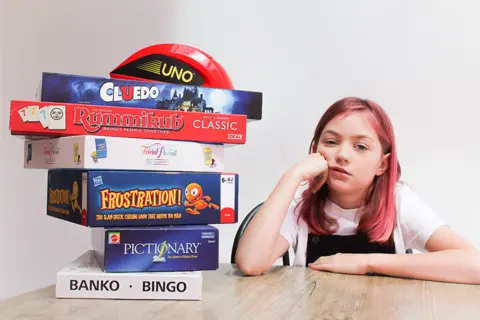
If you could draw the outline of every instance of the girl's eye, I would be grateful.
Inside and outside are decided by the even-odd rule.
[[[331,145],[335,144],[335,141],[333,140],[329,140],[325,141],[326,144],[330,144]]]
[[[363,151],[368,150],[368,148],[366,146],[362,145],[357,145],[357,149],[358,148]]]

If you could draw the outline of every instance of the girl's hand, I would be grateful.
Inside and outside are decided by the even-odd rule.
[[[321,257],[314,262],[307,266],[314,270],[333,272],[338,273],[353,274],[362,275],[366,274],[370,272],[369,267],[370,263],[369,263],[371,255],[367,254],[342,254],[341,253],[334,255]]]
[[[312,193],[316,192],[320,189],[327,179],[328,175],[328,164],[325,158],[319,153],[311,153],[305,158],[301,161],[296,164],[292,168],[296,174],[300,176],[301,182],[308,181],[310,185],[309,188]]]

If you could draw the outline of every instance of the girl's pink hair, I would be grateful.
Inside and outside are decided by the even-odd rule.
[[[383,149],[384,154],[390,153],[387,170],[381,176],[376,176],[367,194],[366,204],[362,211],[362,217],[358,225],[358,230],[368,235],[370,241],[383,243],[391,241],[391,236],[396,224],[395,186],[401,175],[401,169],[397,157],[395,139],[393,128],[388,116],[380,106],[372,101],[353,97],[347,97],[336,102],[328,108],[318,123],[310,145],[310,153],[316,151],[319,139],[327,123],[338,115],[361,111],[365,113],[370,124],[377,134]],[[335,220],[327,216],[324,210],[325,201],[327,197],[328,187],[326,182],[319,191],[314,194],[307,189],[303,193],[299,205],[302,204],[299,216],[303,218],[312,233],[322,235],[333,234],[338,226]]]

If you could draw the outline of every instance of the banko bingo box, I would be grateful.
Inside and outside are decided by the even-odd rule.
[[[130,171],[126,170],[111,171],[74,169],[49,169],[48,174],[47,215],[86,226],[96,227],[187,225],[222,224],[238,223],[238,174],[193,172]]]

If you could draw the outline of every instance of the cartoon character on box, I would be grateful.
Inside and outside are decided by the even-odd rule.
[[[79,150],[79,146],[78,143],[75,143],[74,146],[74,161],[77,165],[81,164],[81,158]]]
[[[72,189],[72,192],[70,196],[70,203],[73,211],[77,211],[75,210],[81,211],[81,208],[78,201],[79,191],[78,181],[74,181]]]
[[[94,162],[94,163],[98,163],[98,153],[95,151],[94,150],[91,154],[91,157]]]
[[[184,203],[185,207],[195,207],[193,208],[186,208],[185,211],[191,214],[201,214],[198,210],[202,210],[206,208],[213,208],[217,210],[220,209],[218,205],[208,202],[211,201],[211,197],[207,196],[203,196],[203,189],[199,184],[195,183],[190,183],[185,190],[185,195],[187,200]]]
[[[211,169],[212,168],[216,167],[215,158],[214,160],[211,148],[205,148],[203,149],[204,155],[204,161],[205,165],[209,165]]]
[[[78,210],[80,212],[81,218],[81,224],[86,226],[87,224],[87,215],[86,210],[81,208],[78,201],[79,193],[79,186],[77,181],[74,181],[72,189],[72,193],[70,195],[70,199],[69,197],[71,207],[74,212]]]

